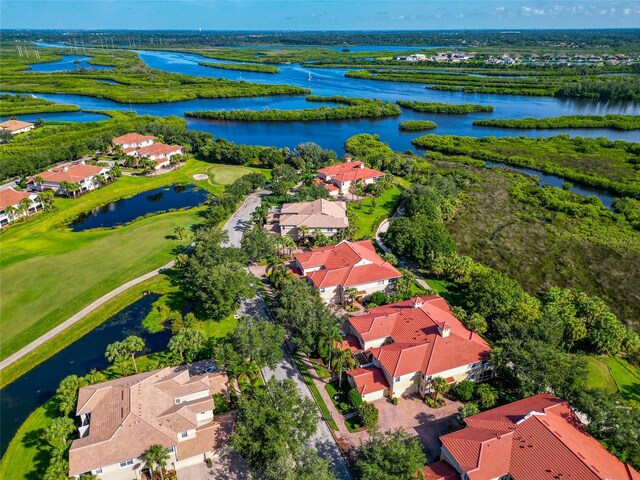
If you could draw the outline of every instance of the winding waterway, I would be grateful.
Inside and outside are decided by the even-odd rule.
[[[0,456],[4,454],[9,443],[20,426],[33,411],[52,397],[62,379],[71,374],[83,376],[93,369],[102,370],[109,365],[103,354],[107,345],[125,338],[130,335],[137,335],[145,340],[148,353],[166,349],[170,336],[169,330],[154,334],[150,334],[141,327],[141,322],[151,310],[153,302],[159,297],[153,294],[142,298],[118,313],[90,332],[0,390]]]

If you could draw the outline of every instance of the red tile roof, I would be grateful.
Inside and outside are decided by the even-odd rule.
[[[356,161],[354,162],[347,162],[334,165],[318,170],[318,173],[336,180],[337,182],[341,183],[349,181],[363,180],[376,178],[384,176],[384,173],[367,167],[360,161]]]
[[[17,205],[23,198],[27,198],[32,194],[25,192],[19,192],[11,188],[0,190],[0,209],[3,210],[10,206]]]
[[[440,460],[433,463],[425,466],[423,470],[423,474],[424,480],[460,480],[460,476],[458,472],[450,465],[445,461]]]
[[[17,120],[8,120],[0,123],[0,128],[8,130],[9,132],[13,132],[29,127],[33,127],[34,125],[33,123]]]
[[[369,240],[355,242],[344,241],[335,246],[331,246],[315,248],[308,252],[297,253],[293,256],[304,270],[320,266],[320,270],[310,272],[306,275],[314,284],[320,288],[340,286],[344,288],[398,278],[402,276],[400,272],[376,254],[373,246]]]
[[[394,343],[371,349],[371,352],[391,375],[395,377],[419,371],[426,375],[433,375],[457,367],[466,365],[484,360],[490,350],[489,345],[479,336],[469,331],[453,315],[447,303],[441,296],[426,296],[370,309],[365,315],[351,316],[348,320],[352,329],[356,331],[365,342],[392,338]],[[438,330],[438,326],[445,323],[450,330],[449,336],[445,337],[441,336]]]
[[[106,168],[104,167],[81,164],[75,164],[67,163],[50,169],[30,178],[29,182],[33,181],[34,178],[40,176],[44,182],[59,183],[66,181],[76,183],[85,179],[90,178],[101,173]]]
[[[143,135],[134,132],[132,133],[128,133],[119,137],[114,138],[111,143],[112,145],[133,144],[140,144],[144,142],[149,140],[153,141],[156,137],[153,136]]]
[[[382,371],[378,368],[370,366],[369,367],[359,368],[351,370],[348,373],[353,379],[356,385],[356,390],[362,395],[369,394],[378,391],[388,389],[389,385]]]
[[[354,352],[361,350],[361,348],[358,340],[355,336],[351,335],[347,335],[343,337],[341,342],[335,342],[338,344],[335,346],[341,350],[350,350]]]
[[[147,157],[156,156],[164,157],[172,154],[181,152],[183,146],[177,145],[168,145],[161,143],[154,143],[154,144],[138,149],[138,156],[142,157],[147,156]]]
[[[470,480],[482,480],[494,478],[507,473],[519,480],[550,480],[565,479],[598,480],[612,479],[619,480],[640,480],[640,474],[631,467],[619,461],[591,436],[584,432],[581,422],[565,401],[551,395],[543,393],[466,418],[467,428],[440,437],[443,445],[467,474]]]

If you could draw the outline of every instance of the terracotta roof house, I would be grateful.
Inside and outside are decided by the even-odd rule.
[[[456,469],[462,479],[475,480],[505,479],[526,480],[640,480],[640,474],[630,466],[619,461],[598,442],[584,431],[581,421],[564,400],[546,393],[543,393],[465,418],[466,428],[440,437],[442,442],[441,459]]]
[[[349,316],[347,324],[348,333],[356,337],[362,350],[372,362],[363,368],[348,371],[350,384],[367,400],[416,393],[423,395],[430,392],[430,380],[434,377],[443,377],[450,383],[466,380],[478,382],[491,378],[493,370],[488,358],[490,347],[484,339],[468,330],[453,315],[446,301],[440,296],[426,296],[373,308],[363,315]]]
[[[367,240],[354,242],[344,240],[336,245],[314,248],[310,251],[295,254],[295,269],[308,278],[309,282],[318,287],[321,296],[325,302],[342,303],[345,299],[347,290],[354,288],[359,292],[359,296],[367,296],[374,292],[387,290],[401,274],[395,267],[378,256],[371,242]]]
[[[25,216],[34,214],[38,211],[43,209],[42,203],[37,199],[37,195],[34,193],[17,191],[12,188],[9,188],[0,190],[0,228],[1,228],[16,220]],[[20,208],[20,202],[25,199],[29,199],[30,203],[26,211]]]
[[[446,461],[439,460],[424,467],[423,472],[423,480],[461,480],[460,474],[450,465]]]
[[[170,159],[172,156],[182,154],[182,146],[178,145],[167,145],[159,142],[142,148],[137,150],[137,156],[141,158],[144,157],[157,162],[156,169],[166,166],[170,164]]]
[[[191,374],[188,366],[179,366],[143,373],[81,388],[78,396],[77,413],[80,421],[79,438],[73,441],[69,453],[69,476],[78,478],[83,474],[90,473],[104,479],[117,480],[139,479],[148,470],[143,455],[151,445],[160,444],[170,450],[167,468],[178,470],[202,462],[213,455],[214,451],[225,445],[233,429],[234,419],[233,414],[214,415],[213,393],[228,393],[229,386],[226,373],[219,372],[199,375]]]
[[[27,184],[27,189],[34,191],[53,190],[57,193],[65,194],[69,194],[61,188],[61,183],[65,181],[70,183],[74,183],[78,185],[80,194],[97,188],[101,185],[93,178],[97,176],[102,176],[107,181],[111,180],[109,173],[109,169],[105,167],[90,165],[86,165],[84,161],[80,162],[71,162],[57,166],[33,176],[28,179]],[[39,176],[43,181],[35,181]]]
[[[142,135],[134,132],[132,133],[128,133],[119,137],[114,138],[111,142],[112,146],[119,145],[123,150],[129,148],[140,148],[148,146],[153,144],[156,138],[155,136]]]
[[[311,202],[299,203],[286,203],[279,207],[275,207],[271,210],[269,228],[282,236],[288,236],[297,241],[300,237],[298,229],[302,226],[307,227],[310,236],[317,230],[329,237],[333,236],[341,230],[348,228],[349,224],[347,216],[345,202],[333,202],[323,199],[319,199]]]
[[[0,128],[9,131],[13,135],[23,133],[31,130],[35,127],[34,123],[17,120],[8,120],[0,123]]]
[[[332,195],[345,194],[349,193],[350,186],[359,181],[365,184],[372,184],[378,179],[386,175],[382,172],[378,171],[365,166],[363,162],[357,161],[352,161],[349,159],[345,162],[323,168],[317,171],[318,177],[326,186]]]

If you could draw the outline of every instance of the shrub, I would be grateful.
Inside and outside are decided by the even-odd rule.
[[[398,403],[398,398],[396,397],[392,397],[391,401],[393,405],[397,405]]]
[[[362,397],[357,390],[353,389],[350,389],[348,393],[349,404],[350,403],[352,407],[356,408],[360,406],[361,405],[363,401]]]
[[[338,406],[338,410],[339,409],[341,413],[348,412],[349,408],[348,405],[344,402],[340,402]]]
[[[221,414],[227,412],[231,409],[231,404],[229,400],[221,393],[213,394],[214,406],[214,414]]]
[[[441,407],[445,405],[445,401],[443,397],[437,396],[427,396],[424,401],[426,405],[430,407],[431,408],[437,408]]]
[[[379,416],[379,412],[375,405],[365,402],[363,402],[357,409],[359,415],[362,421],[364,427],[370,428],[376,425],[378,421]]]
[[[476,389],[476,396],[479,404],[483,409],[487,409],[491,408],[496,405],[498,398],[498,393],[495,388],[488,384],[479,384]]]
[[[479,413],[479,409],[477,403],[469,402],[458,408],[458,417],[461,421],[465,418],[472,415]]]
[[[467,402],[471,400],[473,396],[475,384],[468,380],[464,380],[457,383],[454,389],[454,394],[457,399],[463,402]]]

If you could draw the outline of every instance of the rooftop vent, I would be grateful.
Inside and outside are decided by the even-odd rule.
[[[422,299],[419,297],[414,297],[411,302],[412,302],[411,305],[413,308],[420,308],[423,304],[424,303]]]
[[[449,336],[451,330],[449,325],[445,322],[438,325],[438,333],[439,333],[441,337],[445,338]]]

